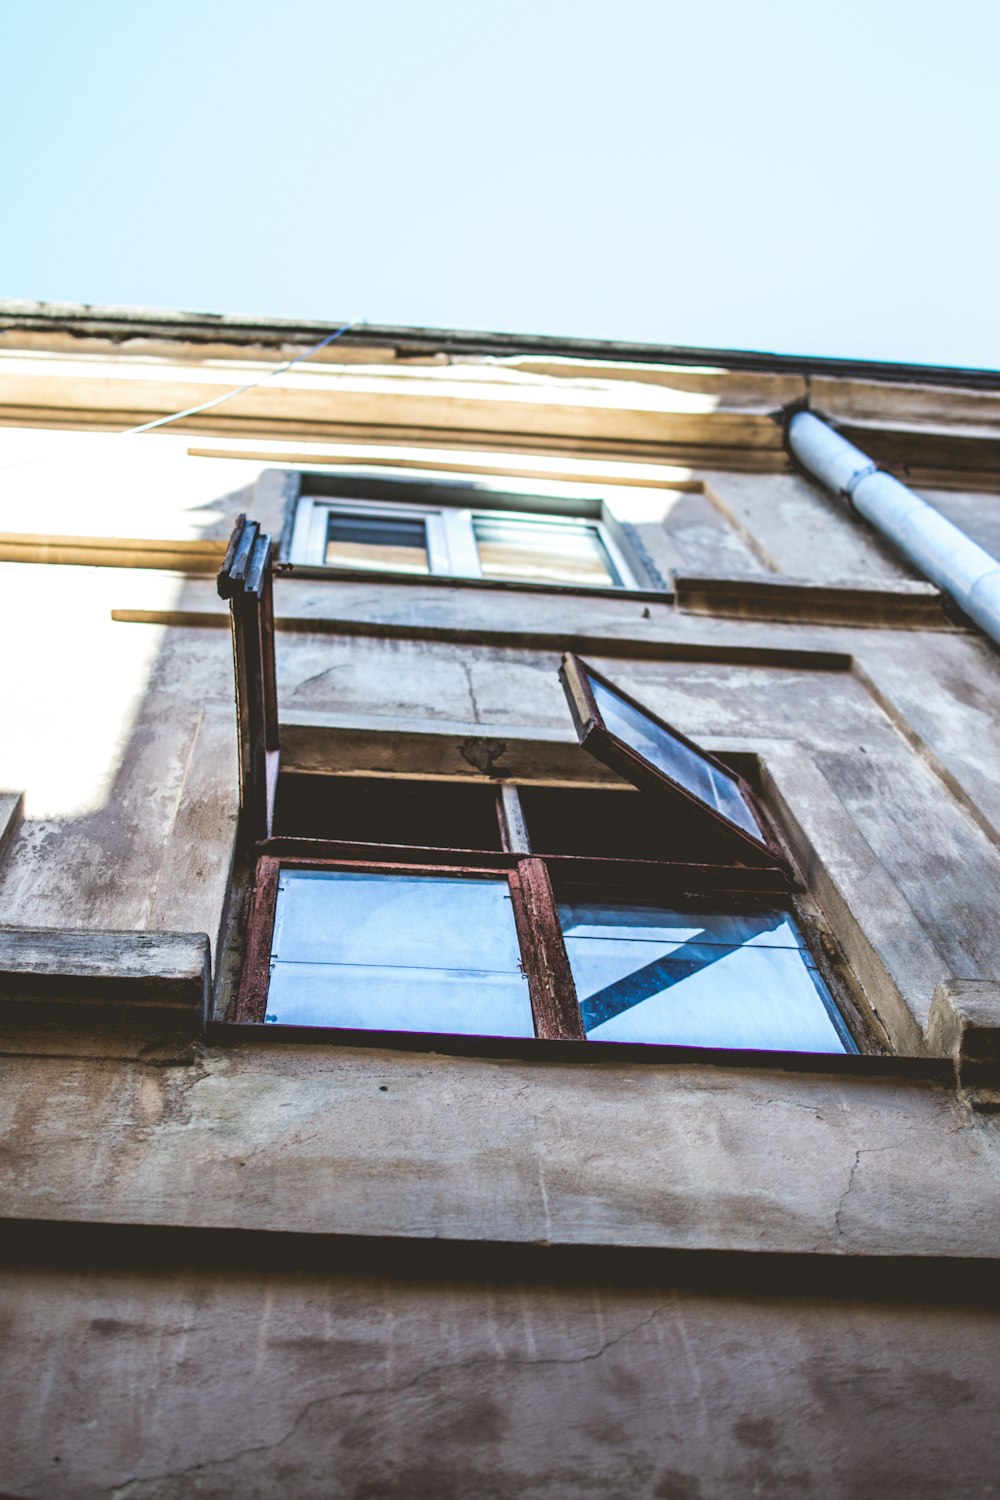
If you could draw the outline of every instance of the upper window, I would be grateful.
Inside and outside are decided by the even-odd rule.
[[[465,503],[423,504],[373,498],[303,494],[297,499],[287,559],[296,565],[416,575],[457,577],[493,581],[608,589],[645,587],[628,560],[623,542],[607,518],[473,507]],[[389,487],[387,480],[378,486],[383,494]],[[463,494],[467,501],[473,492],[469,486]]]

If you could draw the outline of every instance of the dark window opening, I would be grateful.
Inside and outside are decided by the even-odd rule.
[[[274,836],[454,849],[499,851],[502,846],[493,786],[391,778],[376,778],[283,772],[279,778],[273,825]]]
[[[678,862],[693,864],[740,863],[744,854],[738,842],[690,808],[681,804],[665,809],[652,797],[631,789],[519,788],[519,794],[533,850],[541,853]]]

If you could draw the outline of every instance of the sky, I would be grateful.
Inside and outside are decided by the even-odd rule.
[[[777,0],[173,0],[0,0],[0,52],[5,62],[0,104],[0,297],[473,329],[1000,368],[1000,5],[994,0],[839,0],[835,6]]]

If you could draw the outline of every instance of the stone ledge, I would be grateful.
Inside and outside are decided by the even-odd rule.
[[[179,1265],[192,1269],[402,1278],[405,1282],[487,1281],[502,1285],[658,1287],[750,1295],[897,1302],[910,1300],[938,1305],[978,1303],[995,1306],[1000,1299],[1000,1262],[995,1256],[867,1254],[720,1249],[713,1246],[679,1249],[580,1242],[469,1240],[417,1233],[364,1235],[101,1220],[0,1218],[0,1268],[8,1273],[23,1268],[114,1269],[176,1272]]]
[[[0,858],[2,858],[23,818],[23,792],[0,792]]]
[[[960,628],[950,621],[942,607],[942,593],[932,584],[916,580],[894,580],[870,587],[841,584],[819,584],[796,578],[698,576],[677,574],[673,577],[677,606],[687,613],[745,619],[880,628],[954,630]]]
[[[210,993],[210,944],[205,934],[0,927],[0,1022],[8,1049],[44,1053],[100,1050],[117,1056],[163,1052],[167,1056],[203,1035]]]
[[[971,1101],[984,1108],[1000,1109],[1000,981],[953,979],[938,986],[933,996],[927,1028],[927,1041],[933,1051],[953,1057],[960,1087],[971,1092]]]

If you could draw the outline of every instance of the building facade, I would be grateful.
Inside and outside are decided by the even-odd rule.
[[[989,1496],[997,1491],[1000,972],[999,649],[952,594],[864,517],[862,486],[879,465],[990,555],[1000,554],[1000,375],[361,326],[316,349],[334,329],[112,310],[0,306],[0,560],[8,642],[0,764],[0,963],[4,1349],[0,1489],[31,1500],[422,1496]],[[805,470],[788,439],[804,409],[861,451],[840,494]]]

